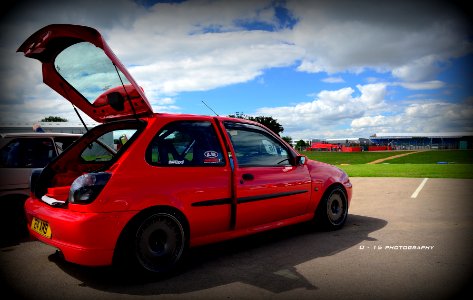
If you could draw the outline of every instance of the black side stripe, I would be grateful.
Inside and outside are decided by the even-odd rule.
[[[245,203],[257,201],[266,200],[283,197],[306,193],[309,191],[307,190],[297,190],[299,191],[285,192],[281,193],[269,194],[255,196],[240,198],[238,199],[238,203]],[[192,203],[191,206],[197,207],[208,206],[223,205],[228,204],[232,204],[232,198],[226,198],[224,199],[206,200]]]
[[[224,198],[226,199],[221,199],[209,200],[201,201],[192,203],[191,206],[197,207],[206,206],[212,206],[219,205],[230,204],[232,203],[232,199],[230,198]]]
[[[261,195],[248,197],[240,198],[238,199],[238,203],[244,203],[256,201],[265,200],[289,196],[306,193],[309,191],[307,190],[299,190],[297,191],[287,192],[271,194]]]

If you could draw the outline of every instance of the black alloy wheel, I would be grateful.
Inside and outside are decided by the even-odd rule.
[[[331,230],[336,230],[341,228],[345,223],[347,218],[348,212],[348,206],[347,197],[344,191],[341,187],[336,187],[331,189],[321,201],[315,215],[315,219],[316,223],[320,224],[324,229]]]
[[[175,268],[179,262],[186,246],[186,235],[182,223],[177,216],[167,213],[155,213],[145,218],[136,231],[135,242],[134,244],[136,257],[139,264],[144,269],[153,273],[165,273]]]

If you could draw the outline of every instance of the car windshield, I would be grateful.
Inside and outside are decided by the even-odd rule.
[[[88,42],[81,42],[72,45],[61,52],[56,58],[55,63],[55,67],[57,71],[63,78],[89,101],[89,103],[93,103],[104,92],[116,87],[131,84],[120,70],[119,71],[101,49]]]

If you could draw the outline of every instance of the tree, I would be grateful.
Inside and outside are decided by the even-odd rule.
[[[245,119],[257,122],[265,126],[274,132],[275,134],[280,135],[280,133],[284,131],[284,129],[282,125],[278,123],[278,121],[270,116],[256,116],[258,117],[249,116],[239,112],[238,112],[234,115],[229,115],[229,117]]]
[[[56,116],[49,116],[44,118],[39,122],[68,122],[68,120],[67,119]]]
[[[305,150],[305,149],[308,145],[305,141],[301,139],[302,140],[299,140],[296,144],[296,149],[300,151]]]
[[[289,136],[284,136],[281,138],[289,144],[292,145],[292,138]]]

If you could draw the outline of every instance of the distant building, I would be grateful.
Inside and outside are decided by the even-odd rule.
[[[326,139],[313,139],[308,150],[317,151],[341,151],[345,152],[352,151],[374,151],[397,150],[435,149],[473,149],[473,132],[446,132],[442,133],[377,133],[372,135],[369,139],[363,138],[348,138]]]
[[[21,122],[2,122],[0,125],[0,133],[12,133],[29,132],[33,132],[33,126],[38,123],[45,132],[71,133],[75,133],[84,134],[86,130],[81,122],[41,122],[37,123]],[[90,129],[100,124],[98,123],[86,123],[87,128]]]
[[[395,150],[404,150],[427,149],[473,149],[473,132],[447,132],[443,133],[377,133],[370,136],[371,142],[377,145],[384,146],[390,146]]]

